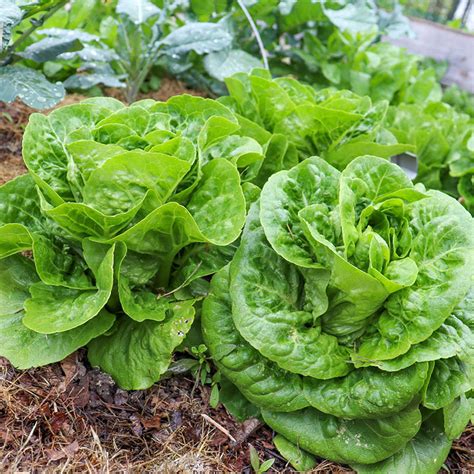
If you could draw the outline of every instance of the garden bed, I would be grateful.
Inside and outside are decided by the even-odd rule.
[[[261,459],[276,458],[273,469],[278,472],[294,472],[278,454],[271,441],[272,435],[270,430],[252,420],[237,424],[221,405],[215,410],[209,407],[210,390],[188,377],[165,379],[146,391],[127,392],[118,388],[110,377],[88,366],[83,352],[79,351],[59,364],[21,372],[16,370],[4,359],[0,359],[0,467],[3,472],[58,470],[95,472],[104,470],[111,472],[139,470],[170,473],[200,471],[242,472],[250,469],[249,456],[249,443],[257,449]],[[474,441],[474,429],[471,425],[454,445],[445,466],[453,473],[470,472],[474,469],[471,446]],[[313,472],[342,473],[351,471],[341,466],[323,459]],[[204,418],[204,413],[235,437],[236,443]]]
[[[47,469],[66,471],[132,471],[181,472],[217,470],[227,472],[241,472],[250,469],[249,444],[256,448],[261,460],[275,458],[272,470],[280,472],[292,472],[274,448],[271,431],[253,418],[244,423],[236,423],[220,404],[215,410],[209,407],[210,388],[199,384],[189,376],[165,379],[146,391],[125,392],[117,387],[110,377],[89,366],[84,356],[84,351],[79,351],[58,364],[22,372],[16,370],[4,359],[0,359],[0,467],[2,471],[43,471]],[[22,132],[32,110],[18,103],[8,105],[2,104],[0,110],[0,184],[25,172],[21,157]],[[471,447],[474,440],[474,430],[471,425],[460,439],[456,441],[445,465],[450,472],[469,472],[474,470]],[[147,96],[162,100],[179,93],[198,93],[184,88],[179,82],[164,80],[160,91]],[[320,461],[314,472],[346,472],[346,468],[327,461]],[[81,96],[71,95],[61,105],[81,100]],[[120,91],[110,91],[111,95],[120,97]]]

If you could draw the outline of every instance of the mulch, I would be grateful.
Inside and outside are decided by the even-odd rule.
[[[89,367],[82,350],[57,364],[21,372],[14,370],[5,359],[0,359],[0,472],[60,470],[96,472],[101,471],[113,472],[126,471],[162,472],[221,471],[244,472],[249,469],[249,442],[254,445],[262,459],[279,456],[270,441],[272,433],[257,420],[249,420],[244,423],[236,423],[220,405],[216,410],[209,407],[210,390],[187,377],[165,379],[148,390],[129,392],[119,389],[109,376]],[[280,473],[285,470],[285,463],[277,458]],[[220,430],[209,422],[209,418],[219,424]]]
[[[220,404],[215,410],[209,407],[210,388],[196,383],[191,376],[181,376],[163,380],[148,390],[128,392],[119,389],[109,376],[88,365],[83,349],[57,364],[25,371],[17,371],[4,359],[0,358],[0,472],[152,472],[167,473],[190,472],[251,472],[249,457],[250,444],[255,447],[262,461],[274,458],[273,472],[293,472],[279,455],[272,442],[272,431],[253,418],[242,424],[236,422]],[[0,184],[26,172],[21,156],[21,139],[29,116],[33,110],[18,102],[6,104],[0,102]],[[471,424],[460,439],[455,442],[445,466],[452,473],[474,472],[474,429]],[[177,81],[165,79],[159,91],[143,96],[163,100],[180,93],[206,94],[190,90]],[[312,472],[335,473],[350,472],[346,467],[322,460]],[[61,105],[79,102],[84,96],[70,95]],[[112,96],[122,99],[122,91],[107,91]]]

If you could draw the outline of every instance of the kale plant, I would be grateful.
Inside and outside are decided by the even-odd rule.
[[[87,90],[97,86],[116,87],[126,87],[126,100],[130,103],[136,100],[137,95],[153,68],[161,67],[160,74],[167,70],[173,74],[191,68],[199,56],[209,55],[208,63],[217,70],[216,58],[210,54],[229,49],[234,37],[225,22],[198,22],[196,17],[186,16],[184,23],[181,19],[183,9],[178,2],[164,2],[160,8],[148,0],[133,1],[118,0],[115,9],[89,1],[74,1],[69,12],[64,9],[66,1],[42,1],[35,9],[31,6],[18,6],[11,0],[3,0],[0,21],[3,33],[0,54],[0,83],[3,87],[0,100],[11,101],[18,97],[35,108],[47,108],[54,105],[64,96],[64,87],[70,90]],[[259,65],[259,61],[242,53],[232,60],[237,67],[230,72],[243,70],[237,61],[244,59],[253,67]],[[11,41],[12,30],[26,27],[29,21],[31,25]],[[87,14],[101,18],[100,24],[94,17],[90,27],[84,19]],[[40,69],[57,84],[50,83],[41,73]],[[226,74],[224,67],[219,74]]]
[[[45,23],[55,13],[65,6],[67,0],[41,0],[37,2],[24,3],[20,6],[13,0],[0,0],[0,101],[10,102],[18,98],[28,105],[39,109],[51,107],[60,101],[64,96],[65,91],[62,85],[49,82],[41,73],[29,67],[15,64],[21,59],[21,52],[26,42],[30,40],[33,33]],[[60,48],[52,48],[42,50],[43,57],[51,58],[55,57],[62,52]],[[20,33],[20,25],[25,29]]]
[[[107,25],[103,30],[113,35],[116,40],[108,42],[112,44],[117,56],[116,66],[119,72],[125,73],[127,86],[126,94],[128,102],[133,102],[136,98],[141,86],[153,67],[159,64],[160,60],[174,64],[177,69],[188,63],[182,59],[190,52],[200,55],[224,49],[230,44],[232,37],[223,25],[216,23],[190,21],[181,25],[177,23],[175,17],[178,5],[165,1],[161,9],[148,0],[142,0],[138,2],[127,0],[119,0],[116,9],[116,17],[107,19]]]

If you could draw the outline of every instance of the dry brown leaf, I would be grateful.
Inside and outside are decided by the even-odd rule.
[[[54,413],[50,421],[50,428],[53,434],[59,434],[62,429],[66,426],[68,421],[68,417],[65,413],[61,412],[57,412],[59,413]]]
[[[133,414],[135,415],[131,415],[129,419],[131,423],[130,427],[135,436],[140,437],[142,436],[143,432],[143,427],[140,419],[137,415]]]
[[[251,418],[242,423],[241,427],[241,431],[236,435],[236,443],[237,445],[241,444],[249,438],[256,430],[262,426],[262,422],[255,418]]]
[[[62,396],[66,400],[70,400],[75,408],[83,408],[87,406],[90,400],[90,384],[88,375],[86,374],[85,376],[77,378],[74,383],[70,385],[68,391]]]
[[[151,416],[153,417],[143,418],[140,419],[141,423],[146,430],[155,429],[160,429],[161,427],[161,417],[159,416]]]
[[[78,361],[77,360],[77,353],[73,353],[68,356],[60,362],[61,367],[65,376],[64,384],[66,388],[71,382],[74,378],[77,372],[78,367],[77,366]]]
[[[67,457],[72,458],[77,451],[78,451],[80,447],[77,440],[70,444],[61,448],[57,450],[47,449],[46,452],[48,457],[50,461],[57,461],[63,459]]]

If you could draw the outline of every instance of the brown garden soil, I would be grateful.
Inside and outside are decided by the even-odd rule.
[[[148,390],[129,392],[119,389],[110,377],[91,367],[87,363],[84,350],[80,350],[60,363],[37,369],[17,371],[4,359],[0,358],[0,472],[145,472],[168,473],[191,472],[251,472],[249,457],[250,444],[255,447],[261,460],[275,458],[271,472],[293,472],[279,455],[272,443],[272,431],[253,418],[242,424],[236,422],[220,404],[215,410],[209,407],[210,388],[196,383],[190,375],[162,380]],[[0,184],[26,172],[21,156],[21,141],[25,125],[32,110],[20,103],[6,104],[0,103]],[[474,429],[471,425],[454,445],[443,471],[454,473],[474,472],[473,448],[474,444]],[[206,94],[188,90],[177,81],[164,80],[159,91],[145,95],[161,101],[180,93]],[[349,471],[346,467],[322,460],[312,472],[337,474]],[[70,95],[60,105],[79,102],[84,96]],[[109,91],[110,95],[121,99],[120,91]]]

